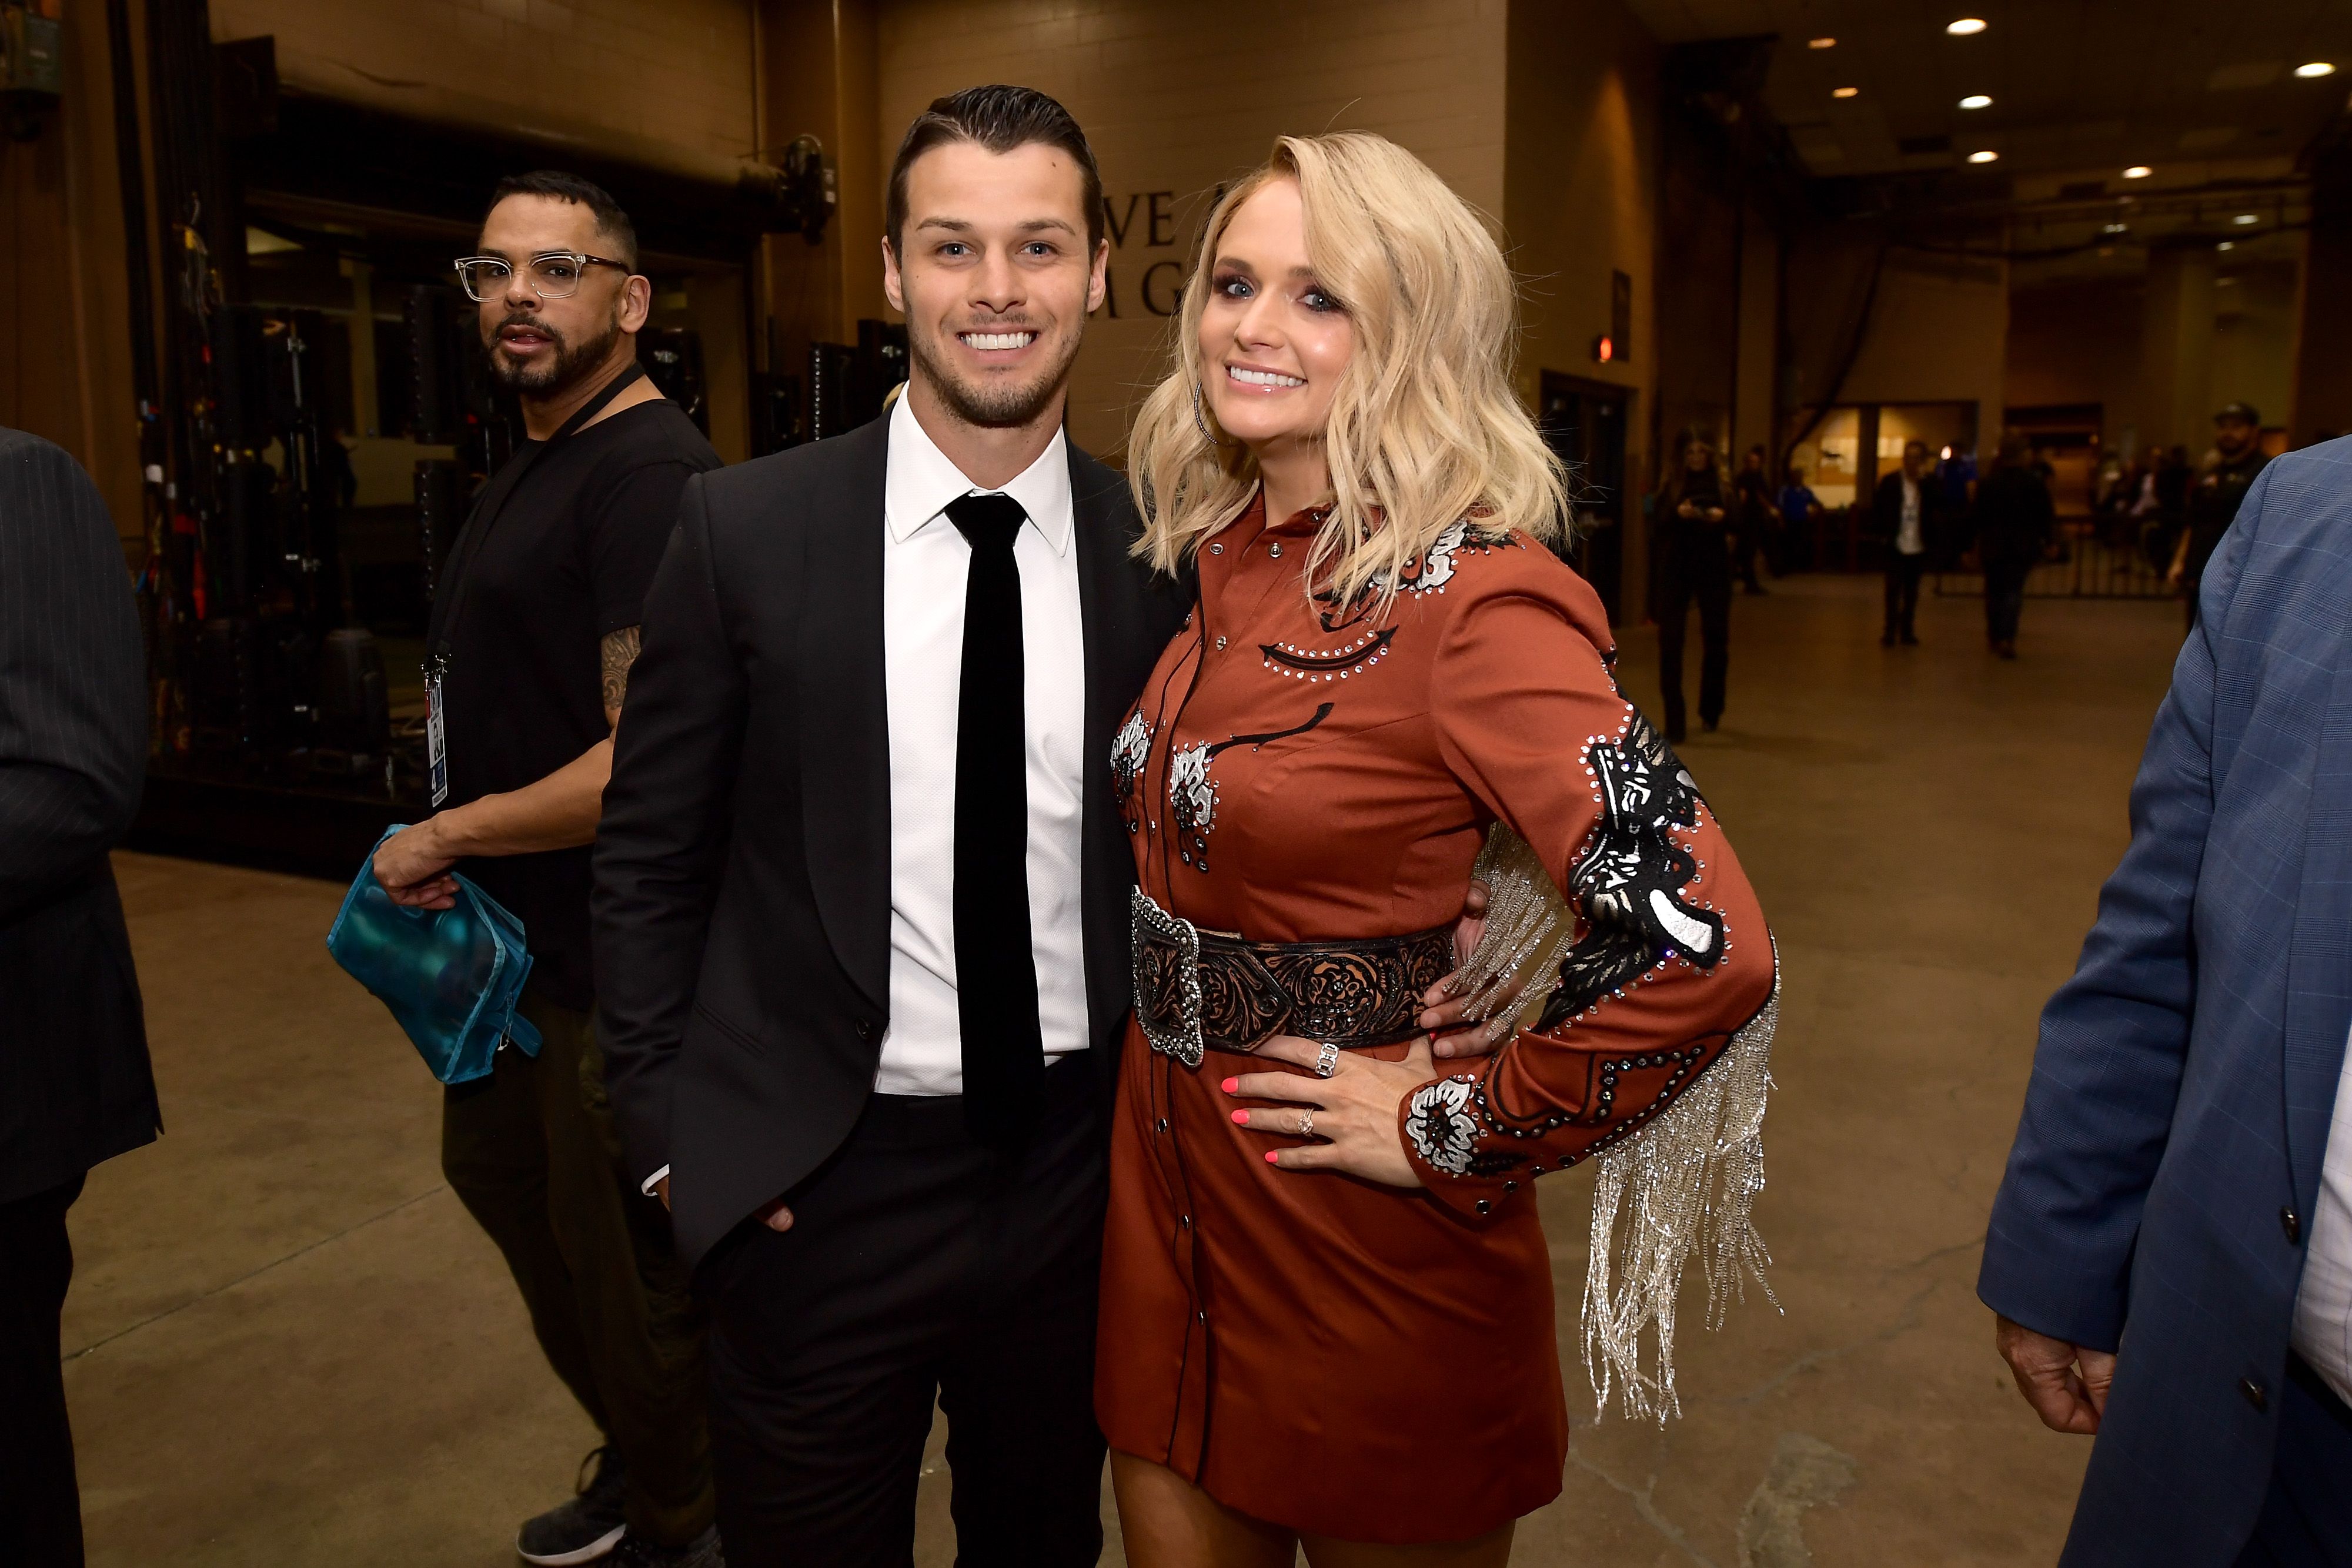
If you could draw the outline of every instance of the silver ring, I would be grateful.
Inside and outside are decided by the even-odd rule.
[[[1327,1040],[1319,1044],[1314,1070],[1318,1078],[1329,1079],[1334,1075],[1340,1052],[1336,1043]]]
[[[1301,1137],[1310,1137],[1314,1136],[1313,1126],[1313,1113],[1311,1109],[1300,1112],[1300,1124],[1297,1134]]]

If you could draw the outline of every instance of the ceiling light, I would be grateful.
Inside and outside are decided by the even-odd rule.
[[[1958,101],[1958,107],[1964,110],[1979,110],[1990,106],[1993,100],[1989,95],[1975,94],[1965,97]]]
[[[2234,249],[2234,242],[2223,241],[2218,244],[2216,247],[2217,251],[2229,251]]]
[[[2127,225],[2122,223],[2112,223],[2103,226],[2102,232],[2107,234],[2119,234],[2126,232]]]
[[[1969,153],[1967,161],[1971,163],[1981,164],[1992,162],[1998,159],[2000,153],[1991,150],[1981,150]]]
[[[2252,214],[2242,214],[2234,216],[2232,220],[2234,224],[2242,226],[2252,225],[2259,222],[2258,215]]]
[[[2336,73],[2336,68],[2332,62],[2314,61],[2298,66],[2294,74],[2301,78],[2314,78],[2326,77]]]
[[[1834,37],[1823,37],[1811,39],[1808,44],[1809,48],[1819,50],[1834,47],[1837,42]]]
[[[1964,17],[1951,22],[1947,26],[1947,33],[1953,36],[1969,36],[1984,32],[1988,25],[1983,19],[1972,17]]]
[[[1841,99],[1851,99],[1858,95],[1860,89],[1849,86],[1833,89],[1832,97]]]
[[[2136,165],[2126,169],[2122,172],[2122,177],[2134,180],[2148,178],[2154,172],[2148,166]]]

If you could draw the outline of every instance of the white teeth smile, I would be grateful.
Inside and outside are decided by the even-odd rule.
[[[1228,366],[1226,371],[1229,379],[1245,385],[1276,388],[1284,388],[1304,386],[1304,379],[1269,372]]]
[[[1028,346],[1037,335],[1033,331],[992,333],[970,332],[959,334],[960,340],[969,347],[980,350],[1016,350]]]

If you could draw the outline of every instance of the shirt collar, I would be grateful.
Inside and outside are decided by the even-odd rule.
[[[910,397],[901,393],[891,409],[886,477],[886,523],[893,542],[904,543],[933,524],[952,528],[943,514],[948,503],[979,489],[937,445],[913,412]],[[1020,503],[1033,525],[1057,556],[1069,549],[1073,526],[1070,474],[1065,434],[1057,429],[1044,453],[999,491]]]

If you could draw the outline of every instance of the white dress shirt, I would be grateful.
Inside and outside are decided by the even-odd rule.
[[[2347,1403],[2352,1403],[2352,1046],[2348,1046],[2333,1111],[2315,1212],[2310,1218],[2308,1251],[2294,1308],[2291,1343],[2295,1350]]]
[[[1898,553],[1906,556],[1921,554],[1924,550],[1920,486],[1917,482],[1906,476],[1901,480],[1902,502],[1896,548]]]
[[[961,650],[970,547],[943,508],[978,488],[930,440],[904,395],[891,410],[885,501],[884,639],[890,767],[891,885],[889,1023],[881,1043],[877,1093],[949,1096],[961,1092],[961,1055],[953,920],[955,794]],[[1083,628],[1067,448],[1059,432],[1032,465],[1002,488],[1029,515],[1013,543],[1022,594],[1028,807],[1027,879],[1043,1048],[1048,1059],[1088,1046],[1080,876],[1086,779]]]
[[[888,1022],[881,1045],[876,1092],[942,1097],[961,1092],[961,1052],[953,917],[955,792],[962,632],[971,548],[944,510],[949,502],[979,490],[934,444],[902,394],[890,411],[884,515],[884,647],[890,773],[891,903]],[[1067,449],[1058,431],[1045,452],[1001,491],[1020,502],[1030,520],[1014,538],[1023,607],[1030,919],[1044,1051],[1050,1061],[1089,1045],[1080,881],[1085,779],[1083,628]],[[642,1184],[649,1196],[672,1167],[663,1166]]]

